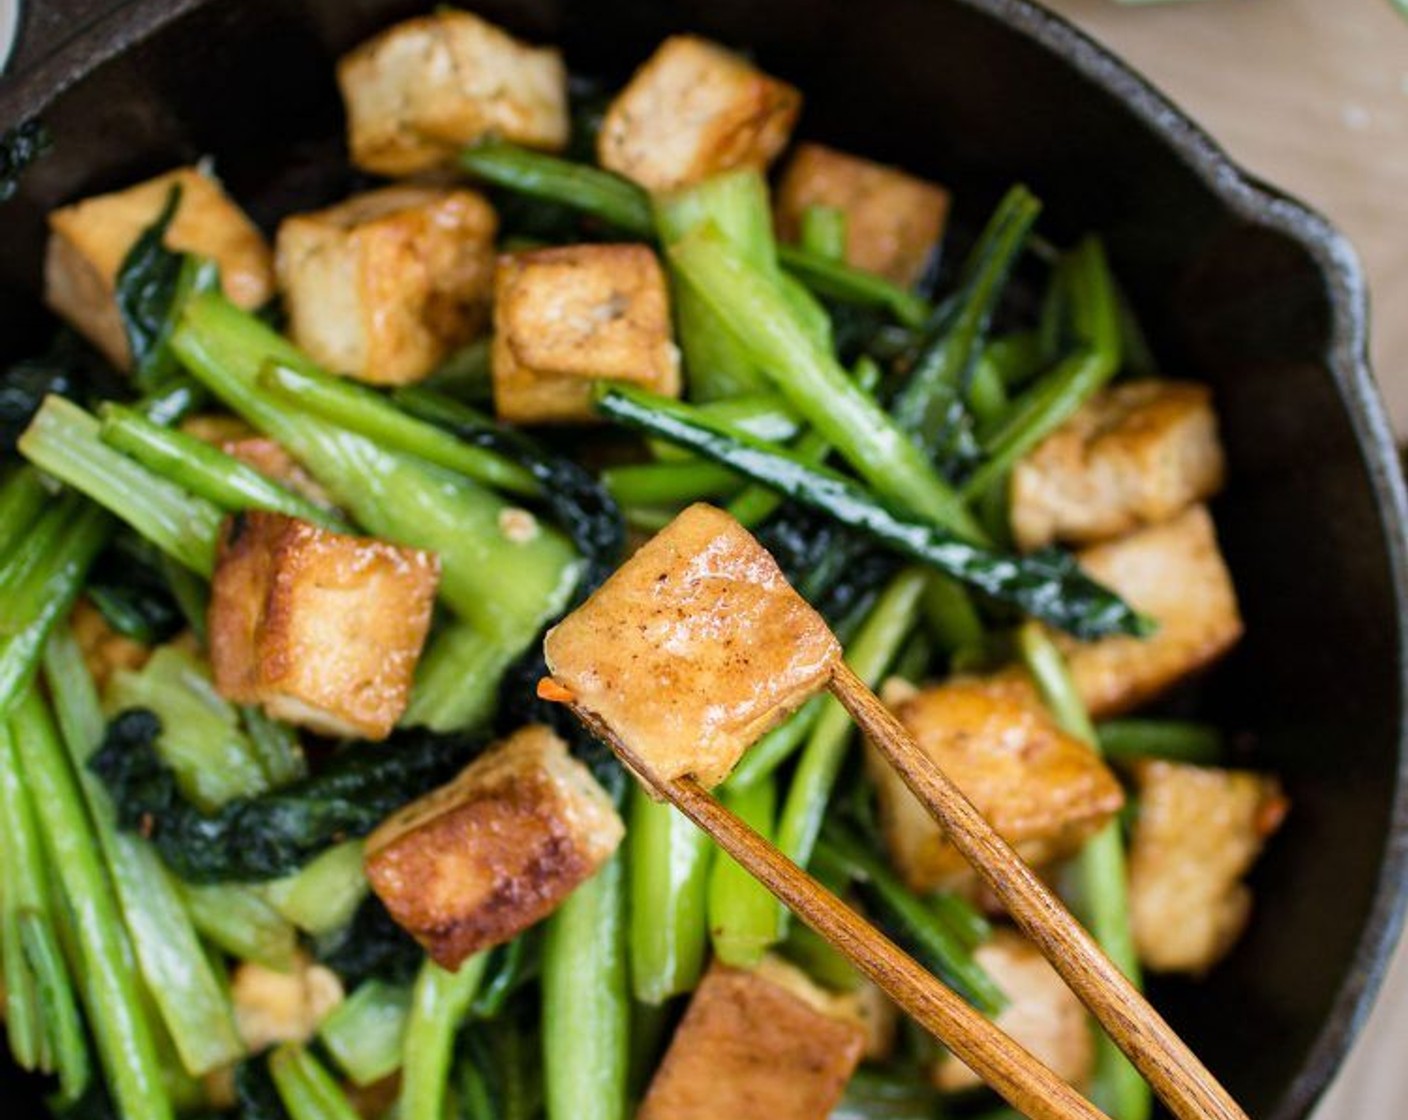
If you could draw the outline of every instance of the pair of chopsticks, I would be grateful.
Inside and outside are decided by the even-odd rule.
[[[898,720],[847,665],[840,663],[827,685],[1017,922],[1179,1120],[1248,1120],[1244,1112],[1065,907],[917,744]],[[561,695],[556,695],[646,786],[678,808],[795,913],[1019,1111],[1034,1120],[1109,1120],[1057,1075],[937,979],[690,778],[665,779],[651,769],[600,718]]]

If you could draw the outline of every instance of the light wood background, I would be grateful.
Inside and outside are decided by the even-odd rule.
[[[1353,239],[1367,270],[1374,307],[1373,354],[1377,374],[1401,437],[1408,438],[1408,23],[1384,0],[1206,0],[1146,6],[1118,4],[1110,0],[1045,0],[1131,62],[1207,128],[1246,167],[1319,208]],[[1360,1120],[1408,1116],[1408,948],[1401,950],[1367,1029],[1315,1120]]]

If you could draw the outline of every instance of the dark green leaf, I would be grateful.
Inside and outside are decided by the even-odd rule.
[[[320,962],[337,973],[349,991],[370,978],[394,984],[408,984],[413,981],[425,957],[423,949],[392,918],[378,897],[371,893],[360,905],[349,923],[341,929],[320,939],[315,946],[315,953]]]
[[[168,865],[186,880],[199,883],[262,880],[288,875],[332,844],[370,832],[397,808],[448,780],[483,748],[482,739],[465,736],[440,736],[420,731],[397,733],[383,743],[356,743],[343,748],[316,775],[255,797],[231,800],[213,814],[204,814],[181,795],[174,775],[153,746],[161,730],[158,718],[145,708],[125,711],[109,724],[104,741],[88,765],[105,783],[116,807],[119,827],[148,836]]]
[[[31,119],[5,131],[0,137],[0,202],[8,201],[16,194],[20,175],[32,164],[52,147],[52,138],[46,126],[37,120]]]

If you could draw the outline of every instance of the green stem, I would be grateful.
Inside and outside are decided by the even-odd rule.
[[[846,252],[847,226],[847,216],[845,211],[838,207],[814,204],[806,206],[801,215],[799,235],[800,246],[812,256],[835,261],[844,261]]]
[[[208,577],[214,566],[216,542],[223,513],[217,506],[178,487],[101,441],[99,420],[65,398],[49,396],[18,443],[20,451],[38,467],[81,492],[131,525],[140,535],[190,569]]]
[[[227,511],[263,510],[298,518],[336,530],[346,530],[346,523],[332,513],[284,487],[238,459],[191,435],[155,424],[140,413],[109,401],[100,408],[102,441],[177,486]]]
[[[347,999],[331,1012],[319,1027],[319,1039],[341,1069],[359,1086],[372,1085],[402,1068],[406,1030],[412,1004],[410,988],[373,979],[363,983]]]
[[[359,1114],[328,1071],[303,1047],[293,1043],[286,1043],[273,1050],[268,1059],[269,1072],[291,1120],[360,1120]]]
[[[1187,721],[1160,719],[1120,719],[1103,722],[1097,727],[1100,749],[1108,757],[1122,759],[1156,758],[1192,765],[1216,766],[1222,761],[1225,751],[1224,738],[1220,730],[1210,725]]]
[[[12,469],[0,487],[0,567],[6,564],[12,551],[26,539],[34,524],[52,496],[47,489],[39,472],[32,466],[25,464]]]
[[[459,620],[450,620],[434,638],[418,664],[410,702],[401,722],[407,726],[424,726],[435,732],[460,731],[484,725],[492,718],[503,673],[521,652],[517,644],[486,636],[475,627]]]
[[[741,968],[755,968],[767,951],[781,936],[781,910],[771,893],[729,856],[719,850],[715,856],[708,887],[708,924],[716,958],[728,965]],[[777,799],[775,781],[766,778],[749,786],[725,789],[721,795],[724,804],[764,838],[772,838]]]
[[[1079,883],[1077,912],[1112,962],[1137,986],[1141,984],[1141,970],[1131,925],[1125,852],[1119,821],[1112,820],[1084,845],[1073,866]],[[1052,715],[1064,731],[1099,751],[1099,740],[1062,654],[1040,626],[1028,621],[1019,630],[1019,643],[1025,664]],[[1151,1093],[1144,1079],[1103,1031],[1097,1035],[1097,1062],[1092,1098],[1116,1120],[1146,1120],[1151,1111]]]
[[[619,853],[586,883],[576,889],[548,921],[543,966],[543,1058],[548,1120],[626,1120],[629,1061],[629,1006],[626,971],[623,870]]]
[[[308,369],[275,364],[263,370],[258,383],[293,407],[303,410],[393,450],[410,454],[483,484],[521,496],[536,496],[541,492],[536,480],[522,466],[490,451],[467,444],[441,428],[403,412],[382,395],[366,387]]]
[[[824,697],[818,696],[810,699],[786,720],[752,745],[727,780],[727,788],[741,791],[767,779],[805,741],[824,709]]]
[[[133,955],[100,854],[100,844],[84,804],[79,784],[41,699],[31,690],[14,710],[12,726],[45,841],[67,902],[77,918],[74,924],[84,982],[83,991],[88,1023],[104,1065],[108,1087],[124,1120],[170,1120],[175,1114],[164,1083],[156,1041],[142,1005],[142,996],[133,965]]]
[[[739,489],[742,481],[732,471],[712,463],[691,460],[680,462],[661,462],[608,468],[602,472],[601,479],[614,499],[622,505],[648,506],[659,505],[680,505],[702,500],[716,500]]]
[[[638,785],[631,790],[628,861],[630,894],[629,942],[632,983],[636,1000],[655,1005],[694,988],[703,968],[707,933],[706,897],[711,846],[707,837],[668,803],[656,802]]]
[[[448,972],[428,959],[424,962],[413,988],[409,1014],[405,1026],[399,1120],[443,1120],[455,1036],[464,1019],[483,974],[487,954],[480,953],[464,962],[456,973]]]
[[[236,884],[190,884],[177,881],[183,900],[195,927],[206,940],[238,959],[252,961],[272,970],[282,972],[292,971],[296,960],[297,931],[255,888]]]

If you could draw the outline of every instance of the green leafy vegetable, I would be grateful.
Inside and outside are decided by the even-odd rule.
[[[30,119],[5,131],[0,137],[0,202],[8,201],[17,193],[20,175],[52,147],[53,139],[47,127],[38,119]]]
[[[898,512],[857,483],[830,469],[803,464],[790,454],[742,435],[723,430],[688,405],[623,386],[602,386],[597,399],[599,411],[619,423],[668,440],[730,468],[885,544],[889,547],[1086,641],[1112,634],[1147,635],[1152,625],[1114,594],[1083,574],[1069,553],[1048,549],[1022,557],[1004,554],[969,543],[925,521]]]
[[[234,799],[207,815],[181,795],[174,772],[157,755],[154,744],[162,725],[149,710],[125,711],[110,723],[103,743],[89,764],[107,786],[117,809],[119,827],[148,835],[167,864],[186,880],[198,883],[271,879],[291,873],[336,842],[368,833],[395,809],[452,777],[482,747],[482,739],[405,731],[380,744],[358,744],[338,752],[315,776],[256,797]]]

